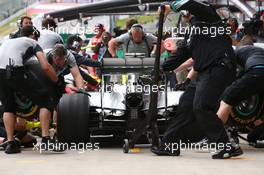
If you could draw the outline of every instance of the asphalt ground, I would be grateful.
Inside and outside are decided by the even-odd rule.
[[[104,147],[94,150],[69,150],[62,153],[48,152],[40,152],[31,148],[23,149],[21,154],[6,155],[2,150],[0,153],[0,175],[45,175],[72,174],[79,175],[83,174],[90,175],[143,175],[141,174],[162,175],[176,174],[185,175],[232,175],[236,174],[251,175],[262,175],[264,171],[264,149],[258,149],[248,146],[247,143],[242,143],[241,146],[245,152],[242,156],[235,158],[223,160],[212,160],[211,157],[212,154],[207,151],[182,151],[180,157],[163,157],[157,156],[150,152],[149,145],[139,145],[128,154],[124,154],[121,147]]]

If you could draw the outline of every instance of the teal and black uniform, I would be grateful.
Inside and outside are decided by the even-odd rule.
[[[244,74],[230,85],[225,91],[223,97],[223,101],[230,105],[234,106],[236,105],[243,100],[253,95],[259,94],[263,94],[264,92],[264,49],[262,48],[257,47],[253,46],[244,46],[246,47],[239,48],[237,49],[235,53],[236,53],[237,63],[244,68]]]
[[[196,119],[200,124],[205,134],[212,143],[221,143],[225,144],[230,143],[222,122],[218,118],[216,114],[221,96],[227,86],[228,86],[235,80],[235,56],[230,37],[225,33],[217,33],[214,37],[209,33],[194,33],[186,33],[185,40],[177,43],[178,48],[175,54],[166,60],[163,66],[163,70],[168,71],[174,70],[187,60],[192,57],[194,61],[194,70],[198,72],[195,90],[192,98],[188,96],[188,98],[192,99],[193,107],[193,111]],[[221,19],[212,5],[203,2],[199,2],[192,0],[181,0],[183,1],[178,1],[171,4],[172,9],[177,12],[181,10],[188,10],[193,16],[190,22],[190,28],[194,27],[202,30],[204,28],[214,28],[225,27],[225,23],[221,21]],[[171,143],[180,140],[179,135],[179,131],[194,121],[187,117],[174,123],[176,124],[164,133],[163,142]]]

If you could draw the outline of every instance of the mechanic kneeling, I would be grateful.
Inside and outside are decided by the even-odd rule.
[[[16,118],[15,117],[16,108],[15,103],[14,93],[18,92],[30,98],[34,103],[40,107],[40,111],[39,116],[41,124],[42,132],[42,143],[43,147],[48,148],[48,144],[52,141],[49,136],[49,128],[51,113],[54,109],[54,103],[46,92],[41,91],[42,85],[36,82],[34,77],[30,76],[25,65],[26,61],[35,55],[40,63],[41,67],[44,72],[55,84],[58,82],[58,78],[54,70],[51,66],[47,61],[41,47],[37,43],[35,40],[37,40],[39,36],[37,29],[31,26],[29,26],[22,29],[23,37],[5,41],[0,48],[0,100],[2,101],[4,108],[4,113],[3,117],[6,130],[7,134],[8,144],[5,149],[5,153],[10,154],[14,153],[18,153],[21,151],[19,145],[14,139],[14,130]]]
[[[264,49],[259,47],[251,46],[244,46],[236,49],[236,56],[238,64],[244,68],[244,74],[230,85],[224,92],[222,100],[217,114],[224,124],[227,122],[228,118],[233,106],[235,106],[243,100],[253,95],[260,94],[264,94]],[[259,138],[251,137],[249,133],[248,138],[249,142],[254,142]],[[257,134],[261,135],[262,133]],[[263,125],[259,127],[263,127]],[[259,131],[262,132],[264,131]]]

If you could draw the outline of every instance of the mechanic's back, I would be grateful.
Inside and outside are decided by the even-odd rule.
[[[52,49],[57,43],[63,44],[63,40],[61,36],[57,33],[54,31],[56,31],[57,25],[53,18],[47,18],[42,21],[42,30],[40,30],[40,36],[38,40],[39,45],[41,46],[43,50],[48,49]]]
[[[236,57],[237,59],[237,63],[242,66],[243,66],[245,71],[247,71],[252,68],[256,66],[260,66],[260,65],[264,66],[264,49],[259,47],[253,46],[242,46],[244,47],[240,47],[235,50]]]
[[[24,65],[23,62],[25,62],[34,55],[34,53],[40,49],[41,49],[35,40],[32,39],[27,37],[19,37],[21,38],[17,38],[10,40],[8,40],[3,43],[0,48],[0,69],[5,69],[8,64],[9,66],[9,58],[11,62],[11,64],[15,67],[20,67]]]

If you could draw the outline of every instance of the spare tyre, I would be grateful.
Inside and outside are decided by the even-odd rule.
[[[58,108],[57,132],[59,142],[66,143],[86,143],[90,141],[89,120],[89,111],[90,107],[89,98],[86,94],[74,93],[76,94],[65,94],[60,100]]]

